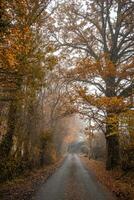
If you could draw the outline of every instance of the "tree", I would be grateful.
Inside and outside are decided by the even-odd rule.
[[[0,68],[0,79],[1,87],[0,85],[1,92],[0,101],[9,102],[9,112],[7,133],[0,146],[0,152],[5,152],[4,154],[2,153],[2,157],[7,157],[12,147],[12,142],[15,129],[17,110],[18,99],[22,99],[22,93],[24,86],[28,79],[30,80],[31,76],[36,75],[36,80],[43,77],[40,76],[42,68],[40,64],[44,57],[45,52],[41,51],[41,46],[39,42],[40,36],[41,38],[41,33],[38,29],[41,24],[42,19],[46,18],[47,14],[46,9],[48,5],[51,1],[47,0],[38,2],[39,1],[11,1],[7,0],[1,2],[1,20],[0,24],[1,28],[0,34],[1,38],[0,61],[1,59]],[[5,143],[7,151],[5,151]],[[38,40],[38,45],[36,44]],[[35,41],[35,43],[32,42]],[[38,69],[35,68],[38,67]]]
[[[69,125],[69,123],[68,122],[66,126],[64,121],[67,121],[67,118],[71,118],[74,113],[76,113],[76,110],[72,104],[71,104],[67,89],[66,88],[66,84],[67,85],[66,81],[63,77],[62,74],[63,69],[62,68],[58,63],[54,68],[53,70],[48,72],[46,78],[45,86],[42,91],[42,95],[43,99],[42,104],[43,102],[43,116],[42,114],[43,122],[44,132],[50,130],[48,131],[52,132],[53,140],[54,143],[57,151],[57,154],[61,154],[61,148],[64,138],[66,135],[67,130],[66,130]]]
[[[58,11],[58,14],[55,14],[55,19],[57,19],[55,26],[56,33],[52,33],[58,46],[59,46],[68,52],[72,52],[73,55],[80,58],[76,68],[70,72],[71,78],[77,82],[79,82],[77,90],[80,96],[84,100],[84,104],[89,108],[92,115],[98,111],[99,117],[97,121],[104,119],[105,121],[105,133],[107,144],[107,170],[116,167],[119,163],[119,148],[118,125],[118,114],[120,113],[130,106],[125,104],[125,99],[133,94],[134,81],[133,78],[134,72],[133,74],[134,36],[134,25],[132,20],[134,11],[134,4],[132,0],[112,0],[78,1],[76,2],[73,0],[62,3]],[[83,89],[86,85],[88,89]],[[90,91],[94,88],[94,92]]]
[[[24,170],[23,162],[26,161],[25,165],[30,166],[33,159],[36,167],[39,159],[39,152],[41,147],[40,140],[40,136],[42,130],[40,126],[41,122],[41,117],[40,112],[42,111],[40,95],[41,91],[45,84],[45,76],[50,69],[51,71],[53,67],[57,62],[55,56],[52,55],[53,50],[53,46],[47,37],[47,29],[48,21],[50,24],[51,18],[46,9],[49,4],[50,4],[51,0],[33,1],[29,0],[13,1],[6,0],[1,2],[1,8],[0,13],[1,17],[0,22],[0,34],[1,38],[0,43],[0,106],[5,104],[8,111],[8,115],[6,118],[7,123],[6,133],[2,134],[0,142],[0,158],[3,162],[0,163],[1,172],[0,174],[3,178],[8,177],[8,173],[13,177],[21,169],[17,170],[16,166]],[[10,169],[13,170],[13,175],[10,174]],[[12,161],[15,165],[9,166]],[[37,143],[34,143],[36,139]]]

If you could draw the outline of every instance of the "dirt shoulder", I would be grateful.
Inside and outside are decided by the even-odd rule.
[[[118,169],[118,170],[107,171],[105,168],[105,164],[101,161],[89,160],[88,158],[82,157],[81,158],[82,161],[88,170],[89,168],[94,173],[96,177],[99,181],[100,182],[107,187],[109,191],[110,191],[115,195],[117,199],[122,200],[134,200],[134,172],[130,172],[125,174],[124,172]]]
[[[63,161],[63,159],[59,160],[61,161],[58,161],[54,164],[49,165],[44,167],[45,168],[40,169],[25,173],[24,175],[11,181],[1,184],[0,185],[0,199],[3,200],[32,200],[32,198],[37,190],[40,186],[42,184],[53,174],[58,167],[60,167]]]

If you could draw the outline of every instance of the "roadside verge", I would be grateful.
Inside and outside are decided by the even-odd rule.
[[[89,159],[84,157],[80,157],[82,161],[86,168],[92,171],[100,183],[107,187],[108,190],[113,193],[117,200],[134,200],[134,172],[130,171],[132,172],[125,173],[119,169],[108,171],[105,168],[105,164],[101,161],[89,160]]]
[[[63,158],[53,164],[42,167],[44,168],[34,170],[30,172],[25,173],[24,175],[17,178],[11,181],[5,182],[7,183],[0,184],[0,199],[3,200],[31,200],[33,196],[38,189],[43,183],[47,181],[47,180],[56,170],[58,168],[61,166],[64,160]]]

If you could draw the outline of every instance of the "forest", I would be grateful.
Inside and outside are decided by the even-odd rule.
[[[107,173],[110,173],[117,169],[122,172],[123,177],[130,173],[130,179],[132,179],[134,169],[134,0],[37,0],[1,0],[0,5],[0,185],[4,184],[8,181],[12,181],[28,172],[42,169],[61,161],[69,153],[77,153],[89,160],[99,160],[95,162],[102,162]],[[134,183],[131,184],[133,188]]]

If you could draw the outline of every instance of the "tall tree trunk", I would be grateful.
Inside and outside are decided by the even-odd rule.
[[[120,161],[119,144],[118,123],[118,119],[116,115],[116,113],[107,111],[107,115],[106,130],[106,142],[107,152],[106,169],[109,170],[110,170],[118,166]],[[114,118],[115,116],[114,122],[110,119],[108,118],[112,116]]]
[[[8,115],[7,130],[7,132],[0,145],[0,158],[3,159],[7,158],[11,150],[13,142],[14,131],[15,131],[16,120],[17,104],[16,106],[17,102],[14,100],[12,101],[11,101]]]
[[[106,112],[107,112],[106,123],[106,142],[107,152],[106,169],[109,170],[110,170],[118,166],[119,162],[120,162],[119,145],[118,122],[118,118],[116,110],[112,109],[112,107],[108,106]],[[109,77],[106,82],[106,96],[110,98],[117,96],[115,90],[115,78],[113,77]]]

